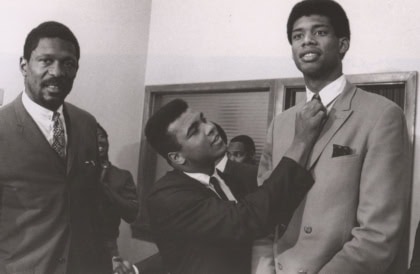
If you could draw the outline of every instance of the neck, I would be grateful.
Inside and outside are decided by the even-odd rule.
[[[329,74],[319,75],[304,75],[304,79],[306,87],[311,91],[317,93],[323,89],[326,86],[337,79],[343,74],[341,69],[337,71]]]
[[[201,173],[206,174],[210,176],[214,173],[214,168],[215,168],[214,164],[212,165],[199,167],[197,166],[178,166],[178,170],[179,169],[184,172],[193,173]]]

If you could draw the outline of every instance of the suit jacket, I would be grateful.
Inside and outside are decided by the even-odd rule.
[[[235,196],[242,196],[252,192],[256,190],[258,186],[257,181],[257,177],[258,167],[253,165],[235,162],[228,159],[223,173],[224,175],[235,179],[227,180],[227,181],[231,182],[230,188],[235,194]],[[236,183],[240,183],[240,185],[233,185]]]
[[[103,227],[107,242],[109,248],[112,256],[118,256],[117,240],[119,233],[120,220],[122,219],[129,223],[133,222],[137,215],[139,206],[136,188],[132,175],[129,171],[119,168],[111,164],[108,168],[102,171],[101,182],[104,193],[102,205],[103,218],[105,222]]]
[[[251,241],[255,238],[263,235],[278,222],[287,223],[296,207],[312,184],[312,179],[307,171],[288,158],[284,158],[264,185],[255,192],[238,199],[238,203],[222,200],[211,190],[182,172],[175,170],[169,172],[153,185],[147,201],[148,205],[151,226],[164,263],[171,274],[229,274],[245,274],[250,272],[250,262],[249,253]],[[226,183],[230,186],[241,182],[230,182],[226,176]]]
[[[300,269],[309,273],[347,273],[351,274],[362,273],[376,274],[386,272],[396,256],[399,244],[408,219],[409,183],[410,169],[409,142],[404,114],[398,106],[384,97],[366,92],[348,83],[343,93],[338,97],[328,116],[327,120],[308,160],[308,166],[311,170],[315,180],[314,186],[296,211],[287,229],[279,229],[274,248],[275,261],[271,261],[270,270],[254,268],[255,273],[297,273]],[[263,177],[270,173],[271,167],[279,162],[293,138],[293,130],[296,112],[304,105],[300,104],[284,112],[274,119],[269,131],[267,143],[260,164],[259,174]],[[350,154],[333,158],[333,144],[350,147]],[[273,257],[273,246],[269,246],[270,254],[262,254],[260,258],[254,258],[254,262],[267,260]],[[392,273],[404,273],[400,270]]]
[[[95,164],[97,160],[96,131],[96,121],[90,114],[68,103],[64,103],[64,113],[68,134],[67,163],[61,159],[48,142],[24,107],[20,95],[11,103],[0,109],[0,246],[0,273],[30,273],[43,274],[47,273],[92,274],[108,273],[112,270],[109,254],[105,253],[104,243],[98,230],[100,223],[97,202],[97,194],[99,193],[98,174]]]
[[[407,274],[420,274],[420,221],[419,223],[416,232],[414,247],[413,251],[412,258],[409,270],[408,270]]]

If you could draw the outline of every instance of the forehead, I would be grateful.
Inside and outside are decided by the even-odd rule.
[[[70,42],[62,39],[60,38],[41,38],[38,43],[37,47],[32,51],[31,58],[32,56],[47,55],[51,55],[61,57],[71,57],[75,59],[77,58],[75,46]]]
[[[231,142],[229,145],[229,150],[232,151],[245,151],[245,148],[243,143],[241,142]]]
[[[303,16],[299,18],[294,22],[293,27],[293,31],[301,29],[309,29],[315,27],[323,26],[332,28],[332,26],[330,22],[330,20],[327,16],[314,14],[307,16]]]
[[[168,126],[168,132],[177,136],[181,134],[186,136],[189,127],[196,121],[200,118],[200,113],[196,112],[189,108],[183,113],[174,121]]]

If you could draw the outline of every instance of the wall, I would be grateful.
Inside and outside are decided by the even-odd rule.
[[[20,0],[1,1],[0,8],[0,32],[2,36],[2,44],[0,48],[0,87],[5,90],[5,103],[10,102],[23,90],[23,81],[19,71],[19,58],[22,54],[24,41],[29,31],[43,21],[54,20],[64,23],[72,29],[79,41],[81,48],[80,68],[72,92],[68,97],[69,101],[91,112],[107,130],[110,138],[110,160],[118,166],[130,170],[136,180],[137,177],[140,133],[142,114],[149,25],[151,4],[151,0],[46,0],[42,1]],[[119,242],[121,254],[132,261],[137,261],[157,250],[154,246],[140,241],[131,239],[131,232],[127,224],[122,224],[120,228],[120,235]]]
[[[289,12],[297,0],[267,0],[263,1],[243,0],[215,0],[209,1],[187,0],[154,0],[152,4],[146,81],[146,85],[258,79],[292,77],[301,77],[291,58],[291,51],[286,36],[286,23]],[[373,0],[367,1],[337,0],[346,10],[351,23],[352,34],[350,50],[344,59],[344,70],[347,74],[401,71],[417,71],[420,67],[420,52],[418,48],[420,41],[420,22],[415,11],[419,11],[420,3],[415,0]],[[414,173],[411,237],[413,237],[420,215],[420,170],[416,169]],[[416,136],[415,159],[415,166],[419,165],[420,147],[419,137]],[[420,129],[419,124],[420,120],[417,116],[417,133]]]

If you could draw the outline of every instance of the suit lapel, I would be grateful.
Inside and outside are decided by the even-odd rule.
[[[356,91],[356,87],[351,84],[348,81],[343,92],[339,97],[335,103],[329,114],[326,122],[314,146],[308,161],[308,168],[311,169],[318,159],[325,148],[332,138],[347,120],[352,113],[351,106],[351,102],[354,95]]]
[[[48,142],[44,135],[39,128],[35,122],[25,108],[22,102],[22,94],[16,98],[14,102],[13,102],[17,119],[17,131],[24,136],[24,138],[42,153],[50,154],[50,158],[55,159],[55,158],[58,160],[52,161],[58,164],[57,165],[62,167],[63,162],[59,156],[54,150]]]

